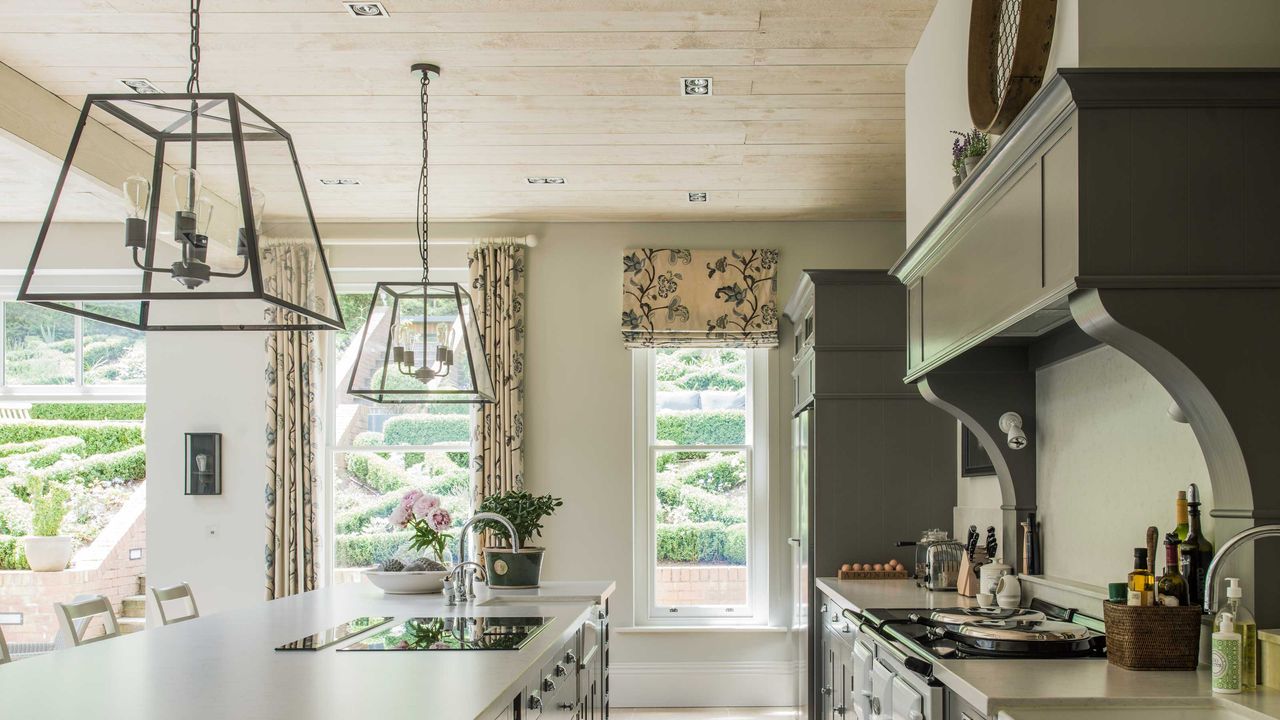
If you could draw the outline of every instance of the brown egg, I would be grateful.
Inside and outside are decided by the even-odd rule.
[[[863,571],[864,569],[864,565],[860,563],[856,563],[852,565],[852,569],[855,571]]]
[[[872,567],[876,571],[883,571],[885,568],[883,564],[877,563]]]
[[[899,561],[895,559],[892,559],[889,564],[892,569],[896,570],[902,567]]]
[[[840,570],[847,572],[852,570],[853,566],[848,563],[846,563],[841,566]]]

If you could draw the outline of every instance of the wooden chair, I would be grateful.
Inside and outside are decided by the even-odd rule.
[[[59,647],[76,647],[116,637],[121,634],[118,622],[109,600],[103,596],[79,596],[70,603],[53,603],[61,629],[59,633]],[[83,637],[86,630],[93,617],[101,614],[106,631],[104,635],[89,639]]]
[[[2,630],[0,630],[0,665],[13,661],[6,642]]]
[[[152,586],[150,590],[155,602],[163,625],[169,625],[198,618],[199,612],[190,586],[186,582],[177,585],[161,588]],[[166,613],[164,602],[185,599],[189,602],[190,612],[182,616],[170,618]]]

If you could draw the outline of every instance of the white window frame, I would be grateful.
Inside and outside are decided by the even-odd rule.
[[[681,626],[768,625],[769,616],[770,485],[769,480],[769,397],[770,355],[767,349],[747,349],[748,444],[740,446],[691,446],[657,445],[655,435],[655,351],[651,349],[632,350],[633,402],[633,555],[635,594],[635,626]],[[748,602],[745,606],[670,607],[657,605],[655,601],[656,545],[656,453],[680,450],[745,452],[748,466],[748,538],[747,542]]]
[[[7,383],[7,338],[5,332],[6,303],[18,301],[15,294],[7,293],[0,296],[0,400],[20,402],[65,402],[79,400],[141,403],[146,401],[146,384],[130,385],[85,385],[83,381],[83,325],[85,317],[73,314],[75,343],[74,362],[74,379],[70,385],[11,385]]]

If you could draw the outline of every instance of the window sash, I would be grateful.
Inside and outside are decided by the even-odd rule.
[[[32,385],[10,384],[8,380],[8,369],[7,304],[13,302],[18,302],[15,295],[0,295],[0,397],[6,400],[40,402],[48,401],[63,402],[77,398],[109,400],[119,402],[146,402],[146,383],[130,384],[123,383],[90,385],[84,383],[84,317],[73,315],[74,342],[73,379],[69,385]],[[81,307],[83,303],[76,302],[75,307]]]
[[[658,444],[656,438],[656,351],[651,348],[633,351],[633,406],[635,410],[633,433],[634,453],[635,522],[636,604],[635,621],[636,625],[764,625],[768,619],[768,546],[769,530],[767,469],[768,387],[768,359],[766,350],[746,348],[747,403],[746,444],[716,445]],[[747,538],[747,601],[745,605],[661,606],[656,603],[657,565],[656,528],[657,524],[656,463],[658,453],[679,452],[740,452],[745,453],[748,479]]]

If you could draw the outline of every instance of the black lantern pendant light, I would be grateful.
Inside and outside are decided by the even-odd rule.
[[[190,74],[185,93],[90,95],[86,98],[18,296],[20,300],[109,323],[141,330],[289,330],[340,329],[344,326],[317,229],[290,135],[235,94],[200,92],[200,0],[193,0],[190,10]],[[101,196],[92,186],[101,183],[123,189],[124,207],[118,231],[81,221],[101,218]],[[262,238],[265,208],[292,230],[287,236]]]
[[[428,229],[428,85],[440,75],[438,66],[418,63],[411,67],[420,80],[422,154],[419,187],[421,201],[417,209],[417,232],[422,268],[421,282],[380,282],[376,286],[347,393],[379,403],[489,403],[496,399],[471,297],[458,283],[429,281]]]

